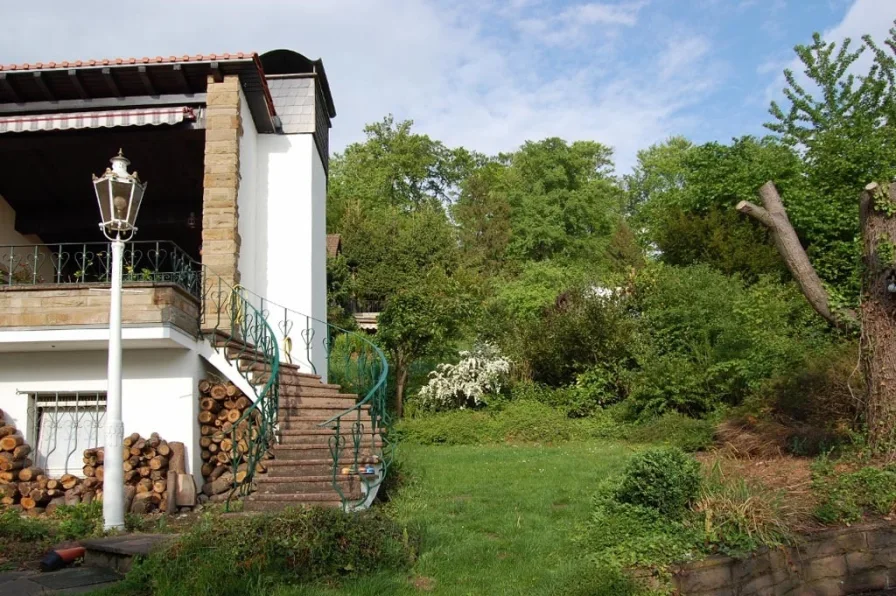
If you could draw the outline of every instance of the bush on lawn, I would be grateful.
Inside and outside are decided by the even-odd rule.
[[[626,466],[616,495],[619,502],[656,509],[664,515],[676,519],[682,517],[690,504],[696,500],[700,487],[700,465],[694,458],[675,448],[662,448],[649,450],[635,455]]]

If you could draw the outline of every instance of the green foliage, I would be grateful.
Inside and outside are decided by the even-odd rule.
[[[818,520],[827,524],[856,522],[866,514],[889,515],[896,507],[896,466],[888,465],[883,467],[865,466],[851,472],[839,471],[833,462],[822,456],[813,466],[813,489],[820,500],[814,515]]]
[[[623,436],[630,441],[638,443],[645,443],[660,444],[678,448],[686,452],[693,452],[705,450],[713,444],[715,427],[718,418],[714,416],[707,419],[695,419],[676,412],[669,412],[661,416],[633,426],[627,429]]]
[[[0,512],[0,538],[12,541],[32,541],[45,539],[52,534],[52,527],[46,520],[38,518],[23,517],[20,513],[11,509]]]
[[[516,398],[500,407],[483,410],[463,410],[433,414],[404,420],[395,428],[400,442],[423,445],[475,445],[501,443],[506,441],[521,442],[555,443],[599,437],[617,437],[621,432],[617,421],[608,414],[579,420],[572,420],[562,411],[534,400]]]
[[[795,51],[803,66],[807,82],[788,69],[784,73],[787,84],[784,94],[789,105],[783,108],[773,101],[769,110],[774,119],[767,127],[780,135],[784,142],[805,149],[806,179],[811,191],[802,196],[785,197],[789,215],[809,250],[814,265],[823,279],[838,286],[842,294],[852,297],[857,295],[857,265],[860,248],[856,240],[858,225],[858,196],[864,185],[873,180],[890,180],[896,172],[896,129],[891,125],[896,105],[896,79],[893,59],[867,38],[854,52],[849,38],[840,45],[826,42],[816,32],[810,45],[797,45]],[[866,51],[874,55],[869,71],[856,74],[855,66],[859,56]],[[890,43],[896,38],[896,32],[891,31]]]
[[[692,558],[700,552],[701,536],[699,530],[685,520],[670,518],[654,506],[623,501],[618,498],[620,487],[611,479],[604,483],[594,496],[592,514],[584,526],[584,530],[579,542],[589,560],[600,565],[618,569],[636,566],[662,566]]]
[[[416,540],[409,531],[377,511],[348,514],[329,508],[290,509],[278,514],[231,518],[206,516],[165,549],[136,564],[119,590],[118,594],[216,594],[229,595],[270,593],[270,588],[278,583],[292,584],[384,570],[403,570],[408,568],[416,555]]]
[[[674,448],[650,449],[636,455],[627,464],[615,494],[615,499],[622,503],[655,509],[665,516],[675,519],[681,518],[689,506],[697,498],[700,487],[700,467],[697,461],[679,449]]]
[[[81,504],[57,507],[51,516],[58,521],[57,530],[59,537],[66,540],[73,540],[102,535],[103,531],[103,510],[101,501],[97,501],[87,504]]]
[[[634,306],[641,315],[638,319],[640,340],[635,343],[637,367],[629,375],[629,400],[634,410],[650,415],[675,410],[694,416],[703,415],[722,404],[737,404],[771,377],[790,370],[803,361],[805,354],[825,347],[829,341],[826,330],[794,286],[780,284],[765,277],[752,286],[745,286],[739,279],[726,276],[703,265],[683,268],[659,266],[645,270],[635,279]]]

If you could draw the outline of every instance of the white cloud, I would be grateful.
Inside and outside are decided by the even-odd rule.
[[[466,0],[441,6],[430,0],[332,0],[321,2],[194,0],[189,9],[160,9],[157,2],[129,5],[126,26],[109,26],[95,15],[108,14],[109,3],[85,0],[76,3],[52,0],[42,3],[0,2],[0,22],[17,23],[0,37],[0,60],[9,63],[124,56],[171,55],[292,48],[310,57],[324,59],[338,112],[332,133],[334,151],[362,138],[362,126],[393,112],[398,119],[413,118],[419,130],[448,143],[490,153],[513,150],[525,140],[555,136],[596,140],[615,147],[620,172],[633,165],[636,151],[694,123],[685,110],[699,103],[722,79],[721,70],[707,50],[708,41],[679,28],[647,32],[652,41],[645,54],[623,55],[605,51],[608,32],[631,29],[645,2],[589,3],[567,7],[548,19],[548,35],[570,27],[585,45],[556,59],[550,40],[517,39],[510,32],[513,24],[525,19],[521,11],[543,11],[545,4],[542,0],[516,0],[517,9],[508,14],[506,2]]]
[[[637,23],[639,12],[647,4],[646,0],[640,0],[616,4],[594,2],[571,5],[559,12],[552,11],[550,6],[532,16],[518,18],[515,25],[520,32],[543,43],[554,46],[574,46],[593,39],[595,35],[615,37],[615,27],[632,27]]]

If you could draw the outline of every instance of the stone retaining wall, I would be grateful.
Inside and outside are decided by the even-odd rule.
[[[805,537],[800,546],[761,551],[744,560],[718,556],[684,566],[675,574],[674,585],[684,596],[816,595],[820,596],[856,594],[896,587],[896,523],[882,522],[871,524],[821,532]]]

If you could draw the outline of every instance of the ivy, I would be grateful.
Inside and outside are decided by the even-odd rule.
[[[892,217],[896,212],[896,203],[890,200],[888,194],[884,190],[882,186],[878,185],[874,191],[873,200],[874,202],[873,207],[876,212],[881,213],[887,217]]]
[[[878,238],[876,246],[876,251],[878,259],[882,268],[891,268],[896,266],[896,245],[891,241],[885,235],[881,234]]]

